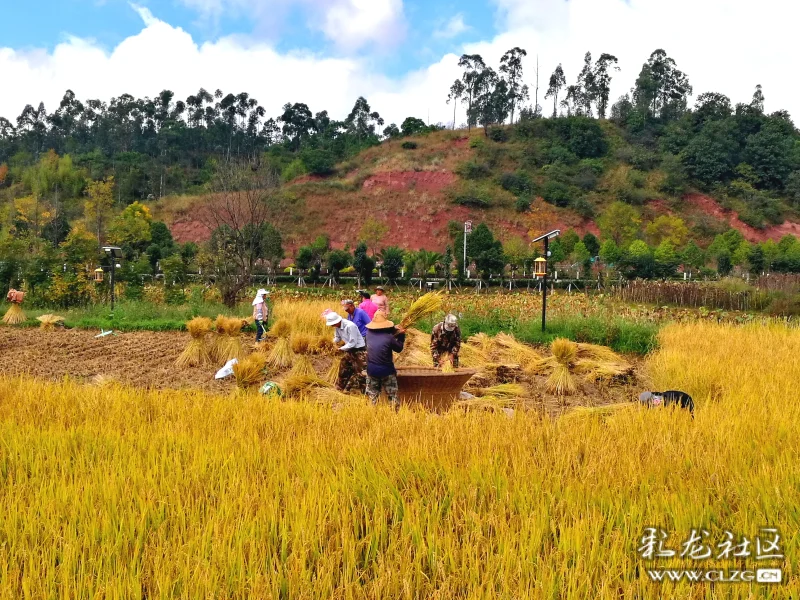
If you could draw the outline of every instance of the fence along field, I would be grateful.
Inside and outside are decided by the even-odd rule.
[[[645,527],[658,526],[680,535],[702,525],[718,538],[724,529],[744,533],[769,524],[785,533],[784,585],[774,592],[783,597],[800,593],[796,538],[800,492],[797,473],[800,408],[793,398],[800,372],[800,332],[779,325],[738,327],[705,323],[668,326],[661,334],[661,348],[648,362],[655,389],[683,388],[697,399],[697,417],[634,409],[554,421],[522,412],[513,418],[478,412],[440,416],[403,410],[399,415],[353,402],[336,411],[311,403],[271,401],[255,394],[216,396],[196,391],[145,392],[123,387],[84,387],[69,381],[58,384],[6,378],[0,386],[0,598],[478,598],[707,598],[709,587],[647,582],[636,549]],[[724,589],[725,597],[748,598],[765,590],[732,584]]]

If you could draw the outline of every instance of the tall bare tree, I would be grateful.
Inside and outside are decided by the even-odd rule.
[[[278,173],[267,167],[259,167],[240,162],[227,162],[219,165],[212,182],[212,200],[198,217],[212,233],[211,244],[211,268],[226,305],[233,306],[239,293],[251,283],[254,270],[259,261],[274,259],[265,252],[271,247],[268,237],[274,233],[272,222],[278,203],[276,196],[279,185]]]

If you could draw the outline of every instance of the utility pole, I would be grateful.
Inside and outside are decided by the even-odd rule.
[[[539,58],[537,52],[536,63],[536,81],[535,96],[534,115],[537,115],[539,111],[538,110],[539,107],[538,102],[539,78]]]

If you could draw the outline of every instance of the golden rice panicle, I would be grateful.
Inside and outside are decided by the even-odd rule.
[[[291,348],[294,353],[303,355],[312,353],[312,349],[316,346],[316,339],[311,334],[294,332],[290,335],[290,344]]]
[[[247,389],[259,384],[264,379],[267,360],[265,356],[261,353],[253,353],[236,363],[233,367],[233,371],[237,386],[241,389]]]
[[[462,344],[459,356],[460,365],[469,368],[478,368],[482,367],[489,362],[489,357],[475,346],[468,344]]]
[[[441,310],[443,303],[443,299],[440,292],[430,292],[425,294],[413,302],[400,324],[401,329],[408,329],[424,318],[434,314]]]
[[[440,358],[439,362],[442,373],[454,373],[455,371],[452,355],[448,353],[444,353]]]
[[[291,349],[288,337],[280,337],[272,348],[268,356],[268,362],[269,366],[277,370],[284,369],[292,365],[295,356]]]
[[[474,335],[467,340],[467,344],[477,350],[489,360],[491,359],[493,351],[495,350],[495,342],[491,337],[484,333],[479,333]]]
[[[46,314],[38,317],[37,319],[40,323],[40,329],[44,331],[54,331],[56,325],[64,321],[64,318],[60,316],[52,314]]]
[[[564,338],[556,338],[551,344],[551,351],[558,362],[568,366],[574,362],[577,356],[577,352],[578,348],[576,343]]]
[[[316,336],[310,349],[311,353],[319,355],[331,355],[337,352],[337,348],[328,332],[324,334]]]
[[[400,356],[404,356],[405,359],[402,364],[406,366],[410,366],[433,367],[433,359],[429,349],[424,350],[416,348],[414,348],[409,352],[405,352]]]
[[[240,335],[242,329],[246,323],[246,321],[242,319],[234,317],[230,317],[225,319],[223,325],[223,330],[225,334],[232,337]]]
[[[269,332],[270,336],[280,338],[287,338],[291,335],[292,331],[292,325],[286,318],[281,318],[274,323]]]
[[[512,335],[504,333],[500,333],[494,339],[494,343],[497,348],[498,357],[505,362],[509,362],[518,364],[522,366],[526,372],[535,372],[537,366],[542,358],[541,354],[529,346],[519,341]]]
[[[19,325],[23,323],[27,320],[27,317],[20,305],[16,303],[12,303],[10,307],[3,317],[3,322],[8,325]]]
[[[331,406],[349,404],[363,404],[364,396],[360,395],[348,394],[332,388],[324,387],[315,387],[310,394],[312,399],[317,403]]]
[[[211,319],[206,317],[196,317],[186,322],[186,328],[187,330],[193,338],[201,338],[210,332],[213,324]]]
[[[611,349],[607,347],[599,345],[584,343],[577,343],[577,353],[578,357],[602,361],[612,363],[624,363],[625,361],[622,357]]]

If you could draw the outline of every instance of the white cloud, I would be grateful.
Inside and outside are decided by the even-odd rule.
[[[203,19],[217,21],[227,12],[237,16],[246,16],[254,20],[261,29],[276,30],[289,9],[296,6],[306,11],[308,28],[322,32],[341,51],[352,52],[370,44],[385,48],[402,39],[405,31],[403,0],[181,0],[183,4],[199,12]]]
[[[435,37],[447,39],[453,38],[470,29],[470,27],[465,23],[463,14],[458,13],[439,29],[434,32]]]
[[[278,53],[270,44],[230,36],[200,45],[185,31],[154,18],[147,10],[139,9],[146,26],[109,52],[89,40],[71,37],[50,51],[0,48],[0,71],[6,84],[0,98],[0,115],[13,120],[25,105],[43,101],[52,112],[66,89],[72,89],[81,99],[96,98],[106,100],[124,93],[151,97],[166,87],[183,99],[201,87],[235,92],[246,91],[259,100],[269,115],[278,115],[284,102],[307,102],[313,111],[326,109],[336,118],[344,118],[360,94],[389,122],[400,123],[409,114],[433,122],[451,122],[454,107],[445,103],[450,84],[459,74],[457,54],[448,54],[426,67],[396,79],[382,75],[380,60],[372,56],[346,55],[340,59],[303,52]],[[504,51],[517,45],[528,50],[524,74],[533,96],[535,58],[538,52],[541,67],[539,101],[548,109],[543,97],[550,71],[561,61],[570,82],[575,80],[585,51],[614,53],[620,60],[621,72],[615,75],[612,93],[614,99],[631,88],[642,64],[654,49],[663,47],[689,76],[696,95],[706,91],[725,92],[734,102],[749,101],[756,83],[763,84],[768,111],[786,108],[800,121],[800,94],[794,78],[793,24],[800,20],[800,5],[779,0],[761,0],[758,12],[743,0],[572,0],[497,0],[504,31],[492,39],[463,46],[458,52],[479,53],[495,67]],[[351,23],[335,11],[319,21],[328,36],[338,35],[342,45],[352,38],[351,50],[362,40],[381,40],[370,24],[388,25],[402,8],[400,0],[368,3],[338,0],[324,4],[327,8],[339,6],[361,15]],[[190,0],[213,5],[238,0]],[[464,122],[463,107],[458,106],[457,122]]]

